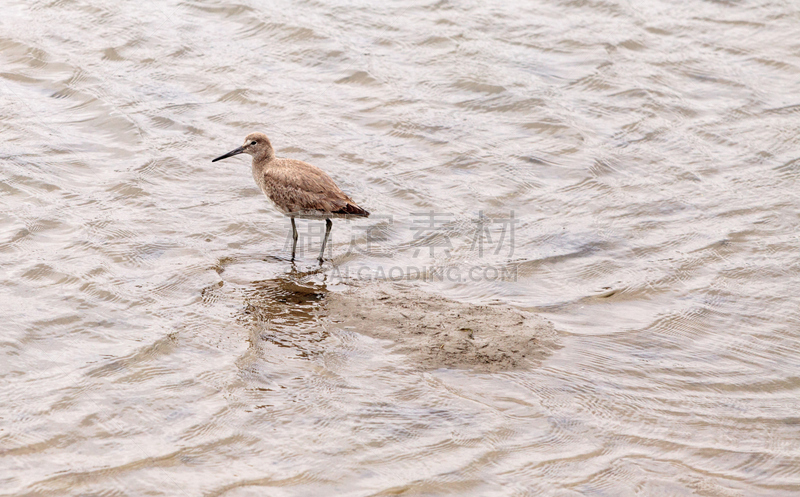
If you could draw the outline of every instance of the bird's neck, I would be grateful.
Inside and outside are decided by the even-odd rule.
[[[273,148],[269,150],[254,156],[252,161],[253,167],[258,167],[263,168],[268,166],[270,162],[274,161],[275,155]]]

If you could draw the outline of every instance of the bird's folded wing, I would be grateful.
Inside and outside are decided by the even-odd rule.
[[[294,165],[301,164],[309,167],[277,168],[268,170],[263,172],[263,179],[266,192],[271,199],[284,210],[290,212],[313,211],[322,211],[332,213],[348,213],[349,206],[355,206],[354,202],[338,188],[331,178],[322,171],[312,166],[297,161]]]

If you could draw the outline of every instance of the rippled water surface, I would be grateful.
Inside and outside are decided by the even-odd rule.
[[[800,320],[797,293],[800,253],[800,9],[792,1],[540,0],[525,2],[290,2],[9,0],[0,15],[0,484],[1,495],[320,495],[787,496],[800,494]],[[534,368],[489,374],[457,369],[425,370],[384,342],[334,325],[325,315],[325,296],[392,272],[409,284],[465,303],[502,303],[543,315],[557,327],[559,348]],[[245,157],[210,163],[257,129],[269,134],[279,154],[322,166],[372,217],[365,221],[334,221],[331,260],[319,269],[307,244],[295,268],[288,262],[287,223],[257,191]],[[319,225],[301,220],[304,241],[314,241]],[[484,245],[475,242],[480,219],[491,220]],[[448,277],[435,278],[437,268],[452,268]]]

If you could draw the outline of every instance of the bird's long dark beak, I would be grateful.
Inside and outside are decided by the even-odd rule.
[[[244,152],[244,146],[241,146],[231,151],[212,160],[212,162],[215,162],[232,156],[240,154]]]

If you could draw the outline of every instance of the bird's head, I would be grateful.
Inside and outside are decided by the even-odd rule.
[[[270,141],[265,134],[258,132],[248,134],[243,145],[227,153],[212,160],[214,162],[236,155],[244,153],[250,155],[258,160],[265,159],[270,160],[274,155],[274,151]]]

